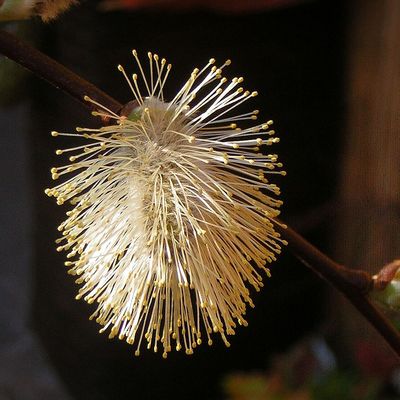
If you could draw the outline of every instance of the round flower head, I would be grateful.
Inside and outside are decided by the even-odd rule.
[[[66,264],[81,286],[77,297],[98,305],[92,316],[111,337],[117,336],[136,346],[135,355],[139,354],[142,341],[156,352],[160,346],[164,357],[174,348],[191,354],[204,338],[211,344],[211,333],[219,333],[226,346],[237,325],[245,325],[246,303],[253,307],[249,290],[251,286],[258,290],[262,285],[262,272],[269,274],[266,264],[274,260],[283,242],[274,229],[274,219],[279,213],[278,187],[266,179],[269,174],[284,174],[275,154],[263,154],[261,150],[278,141],[270,127],[272,121],[240,129],[237,123],[256,120],[258,111],[235,113],[236,108],[257,94],[244,91],[241,85],[243,78],[227,79],[221,75],[229,60],[218,68],[212,58],[202,70],[194,69],[189,78],[172,100],[165,100],[163,90],[172,66],[155,54],[148,53],[147,77],[137,55],[133,50],[142,83],[134,73],[130,80],[122,65],[118,67],[128,82],[134,98],[121,117],[87,97],[100,111],[94,113],[114,123],[98,129],[77,128],[76,134],[52,132],[52,136],[65,135],[85,140],[83,144],[64,150],[57,150],[57,154],[70,153],[71,164],[52,169],[53,179],[70,175],[61,185],[45,191],[50,196],[54,196],[59,204],[69,201],[74,206],[58,229],[63,232],[58,249],[68,251]]]

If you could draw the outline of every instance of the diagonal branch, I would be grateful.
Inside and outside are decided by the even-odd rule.
[[[347,268],[336,263],[320,251],[289,227],[277,222],[276,228],[280,235],[287,240],[289,249],[308,267],[342,293],[355,307],[376,329],[388,343],[396,354],[400,358],[400,335],[393,326],[386,318],[374,305],[367,296],[373,285],[372,277],[364,271]],[[123,105],[93,85],[39,51],[10,34],[0,30],[0,53],[11,59],[70,95],[92,110],[93,104],[84,100],[84,96],[88,96],[117,114],[123,109]]]
[[[3,30],[0,30],[0,53],[24,67],[43,79],[60,89],[79,101],[87,107],[93,109],[93,104],[84,100],[85,94],[100,103],[115,113],[119,113],[121,108],[121,104],[89,82],[85,80],[53,59],[47,56],[15,36]]]
[[[370,274],[362,270],[350,269],[340,265],[335,262],[315,247],[296,232],[289,227],[283,227],[276,225],[277,230],[288,242],[288,248],[299,260],[332,286],[343,294],[353,305],[385,339],[392,348],[399,358],[400,356],[400,334],[389,320],[385,316],[371,301],[368,297],[368,293],[373,289],[374,282]]]

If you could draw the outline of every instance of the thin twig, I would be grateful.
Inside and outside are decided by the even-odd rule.
[[[289,227],[277,224],[276,228],[283,238],[287,239],[289,249],[307,266],[343,294],[356,308],[376,329],[384,338],[396,353],[400,358],[400,336],[393,326],[366,296],[373,286],[372,277],[364,271],[349,269],[336,263],[312,245],[301,236]],[[85,94],[116,113],[120,113],[123,105],[111,97],[55,61],[8,33],[0,30],[0,53],[13,60],[67,93],[85,105],[90,108],[91,103],[84,100]]]
[[[85,80],[62,65],[21,40],[15,36],[3,30],[0,30],[0,53],[21,65],[48,82],[67,93],[79,101],[87,107],[93,110],[93,103],[84,100],[85,94],[100,103],[115,113],[119,113],[121,108],[121,104],[89,82]]]
[[[367,296],[369,292],[373,287],[373,278],[365,271],[347,268],[338,264],[311,244],[300,235],[289,227],[283,227],[276,224],[276,229],[288,242],[288,249],[303,263],[322,278],[343,294],[355,307],[375,328],[384,338],[400,358],[400,334],[386,317],[375,306]]]

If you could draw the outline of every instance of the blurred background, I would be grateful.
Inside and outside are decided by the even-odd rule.
[[[194,66],[204,65],[211,56],[220,61],[233,59],[226,76],[245,76],[246,88],[260,92],[252,107],[261,109],[261,120],[272,119],[281,141],[275,148],[289,174],[279,181],[284,202],[282,218],[340,263],[374,272],[399,255],[399,217],[400,37],[400,2],[396,0],[309,1],[281,0],[180,0],[105,0],[101,2],[88,0],[48,25],[36,20],[2,24],[4,28],[17,34],[122,102],[130,101],[130,92],[116,68],[119,63],[132,68],[132,47],[142,54],[152,50],[174,65],[168,84],[171,94],[184,82]],[[2,193],[0,259],[0,400],[60,399],[95,400],[159,399],[294,400],[329,399],[367,400],[400,398],[400,368],[384,342],[356,315],[348,304],[286,251],[272,266],[272,274],[261,293],[252,293],[257,307],[248,311],[249,327],[238,329],[228,350],[217,337],[212,347],[200,346],[192,356],[172,352],[167,361],[147,350],[136,359],[131,346],[98,334],[98,325],[88,320],[92,307],[74,299],[77,288],[64,267],[64,255],[55,251],[56,228],[67,211],[45,196],[42,190],[52,185],[49,170],[57,161],[53,152],[71,142],[50,138],[50,130],[71,131],[77,126],[95,126],[97,122],[78,102],[0,57],[0,189]]]

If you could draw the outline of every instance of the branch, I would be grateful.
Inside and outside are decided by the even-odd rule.
[[[84,100],[84,96],[86,95],[103,105],[112,111],[118,114],[121,109],[121,104],[89,82],[85,80],[62,65],[21,40],[15,36],[3,30],[0,30],[0,53],[24,67],[43,79],[72,96],[83,104],[93,110],[93,104]]]
[[[376,308],[367,295],[373,289],[374,283],[373,278],[365,271],[347,268],[338,264],[320,251],[306,240],[300,235],[289,227],[283,227],[276,224],[276,230],[287,240],[289,249],[301,262],[343,294],[382,336],[392,348],[398,357],[400,357],[400,334],[382,312]]]
[[[372,303],[367,296],[373,285],[372,277],[364,271],[346,268],[339,265],[317,249],[292,229],[281,223],[277,223],[276,228],[280,235],[287,240],[289,249],[307,266],[343,294],[355,307],[376,329],[383,337],[400,358],[400,336],[393,326],[385,317]],[[91,108],[93,104],[84,100],[85,94],[116,113],[120,113],[124,106],[93,85],[42,53],[8,33],[0,30],[0,53],[20,64],[38,76],[64,91],[79,101],[87,107]]]

